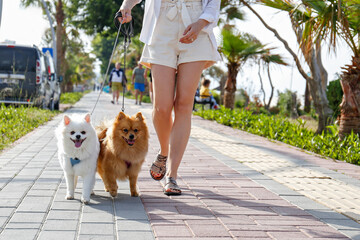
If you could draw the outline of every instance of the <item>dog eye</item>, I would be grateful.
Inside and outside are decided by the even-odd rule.
[[[87,133],[84,131],[82,131],[81,134],[83,134],[83,135]]]
[[[73,135],[75,134],[75,131],[71,131],[70,134]]]
[[[128,129],[126,129],[122,130],[126,133],[128,133]]]
[[[138,133],[138,129],[134,129],[135,134],[137,131]]]

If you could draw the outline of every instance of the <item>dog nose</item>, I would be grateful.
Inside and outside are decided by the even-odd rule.
[[[81,137],[81,135],[76,135],[76,139],[80,139]]]
[[[130,139],[134,139],[134,135],[132,134],[130,134],[129,137]]]

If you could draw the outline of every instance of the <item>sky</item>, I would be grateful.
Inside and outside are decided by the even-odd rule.
[[[47,19],[43,16],[40,8],[34,7],[24,8],[20,6],[20,0],[3,0],[3,10],[0,31],[0,42],[7,40],[12,40],[19,44],[32,45],[34,44],[43,47],[41,39],[45,31],[49,26]],[[288,67],[271,66],[271,74],[276,91],[278,90],[282,92],[286,89],[297,91],[299,98],[305,93],[305,80],[299,73],[290,54],[286,51],[281,43],[274,37],[273,33],[266,29],[258,19],[248,9],[244,8],[246,21],[236,21],[236,27],[242,32],[247,32],[253,35],[269,47],[275,47],[274,53],[281,54],[289,65]],[[269,24],[279,32],[281,36],[287,40],[293,50],[297,53],[299,52],[295,36],[292,30],[288,15],[263,6],[256,6],[254,7]],[[324,66],[328,72],[328,81],[335,80],[335,74],[341,72],[341,67],[350,63],[352,54],[349,48],[344,44],[340,42],[337,48],[337,53],[329,52],[328,46],[323,46],[323,62]],[[258,66],[251,62],[243,66],[237,78],[238,86],[246,89],[252,95],[260,93],[260,84],[258,74]],[[267,98],[270,94],[270,87],[266,73],[262,73]],[[90,37],[82,35],[89,48]],[[218,84],[213,82],[210,87],[215,88]],[[219,63],[219,66],[226,68],[224,63]],[[303,64],[305,71],[308,72],[308,68]],[[219,35],[219,30],[217,29],[214,34]],[[96,71],[100,68],[96,66]]]

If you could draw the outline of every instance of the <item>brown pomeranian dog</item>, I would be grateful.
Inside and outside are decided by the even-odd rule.
[[[103,180],[105,187],[105,191],[109,192],[112,197],[116,197],[118,188],[116,180],[124,180],[129,179],[131,196],[136,197],[139,195],[137,189],[137,179],[146,155],[148,151],[148,142],[149,136],[148,129],[143,116],[140,112],[133,116],[128,116],[122,112],[120,112],[113,122],[104,122],[95,128],[100,142],[100,151],[97,166],[97,171]]]

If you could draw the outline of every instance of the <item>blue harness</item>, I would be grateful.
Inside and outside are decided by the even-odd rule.
[[[80,163],[80,159],[76,158],[70,158],[71,165],[73,166],[79,163]]]

